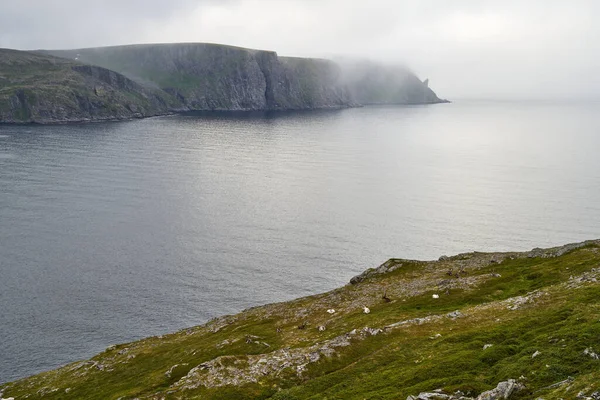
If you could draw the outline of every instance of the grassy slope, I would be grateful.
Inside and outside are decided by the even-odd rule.
[[[205,73],[214,75],[205,78],[215,81],[233,72],[243,64],[253,50],[231,46],[206,43],[175,43],[173,44],[153,44],[131,45],[67,50],[44,50],[40,52],[70,59],[78,58],[86,63],[102,66],[122,73],[143,84],[153,84],[162,88],[172,88],[185,91],[197,86],[205,84],[207,79],[198,75]],[[210,70],[202,65],[211,63],[216,67],[220,66],[224,68]],[[185,71],[186,65],[191,70]],[[177,63],[183,61],[183,65]]]
[[[220,318],[205,325],[162,337],[155,337],[110,348],[87,362],[81,362],[5,385],[4,397],[64,399],[183,398],[364,399],[396,399],[439,388],[449,391],[460,390],[473,396],[494,386],[500,381],[521,377],[528,388],[514,398],[574,398],[579,391],[591,392],[600,389],[600,361],[582,353],[587,348],[600,349],[600,240],[582,246],[526,253],[467,253],[434,263],[393,259],[384,264],[391,271],[379,274],[372,270],[362,282],[319,295],[251,309],[237,315]],[[275,360],[284,353],[291,354],[321,353],[317,361],[287,359],[289,363],[264,374],[255,367]],[[365,334],[344,335],[356,328],[382,328],[401,321],[409,321],[375,335]],[[332,350],[327,357],[321,349],[341,338],[347,338],[348,346],[329,346]],[[570,384],[550,389],[543,388],[570,377],[574,378]],[[194,367],[210,361],[212,369],[189,371]],[[460,310],[459,318],[449,318],[446,313]],[[369,315],[361,312],[364,305],[371,308]],[[337,310],[332,316],[325,311],[330,308]],[[440,299],[432,299],[432,293],[439,293]],[[327,326],[325,331],[317,330],[320,325]],[[384,292],[391,301],[381,299]],[[494,345],[483,351],[484,344]],[[537,350],[541,355],[531,358]]]
[[[87,118],[108,119],[132,115],[145,116],[169,112],[168,107],[176,107],[176,103],[168,94],[138,87],[125,89],[114,87],[107,83],[81,73],[73,68],[82,65],[74,61],[51,56],[7,49],[0,49],[0,121],[3,114],[9,122],[43,122],[47,119],[78,119],[79,115]],[[26,100],[28,106],[13,114],[10,110],[18,93]],[[89,115],[89,110],[82,110],[81,99],[87,99],[98,108]],[[160,97],[164,104],[160,105],[152,101]],[[16,120],[11,121],[10,116]]]
[[[186,97],[196,94],[226,103],[228,99],[222,83],[234,78],[244,69],[245,65],[252,56],[252,50],[231,46],[201,43],[197,44],[183,43],[161,44],[134,45],[81,49],[69,50],[43,51],[46,53],[70,59],[78,59],[88,64],[97,65],[119,72],[140,83],[147,86],[153,86],[166,90],[174,90]]]

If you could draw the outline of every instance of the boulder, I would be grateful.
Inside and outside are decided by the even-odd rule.
[[[523,384],[513,379],[508,379],[510,380],[498,383],[497,387],[491,390],[481,393],[475,400],[490,400],[509,399],[512,394],[521,390],[525,388]]]

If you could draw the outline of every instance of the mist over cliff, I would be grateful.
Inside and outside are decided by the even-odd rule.
[[[402,67],[391,68],[367,61],[343,62],[313,58],[280,57],[275,52],[204,43],[134,45],[68,50],[41,50],[33,53],[6,49],[0,51],[0,123],[50,123],[137,118],[190,110],[255,111],[333,109],[372,104],[427,104],[443,102],[433,91],[412,72]]]
[[[181,43],[177,44],[152,44],[81,49],[47,52],[56,56],[69,58],[115,70],[142,84],[158,87],[176,96],[190,109],[211,110],[280,110],[293,109],[336,108],[362,104],[425,104],[443,102],[431,89],[405,67],[388,67],[374,62],[360,61],[345,61],[310,58],[280,57],[275,52],[204,43]]]

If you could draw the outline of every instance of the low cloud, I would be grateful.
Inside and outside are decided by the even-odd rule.
[[[450,2],[443,0],[372,0],[365,2],[342,0],[246,0],[212,1],[174,0],[168,1],[146,0],[87,2],[68,0],[22,0],[3,5],[0,17],[0,47],[25,49],[86,47],[138,43],[169,42],[212,42],[272,50],[284,55],[307,56],[359,56],[391,63],[406,63],[423,78],[430,77],[432,86],[442,97],[529,98],[587,98],[600,96],[600,81],[597,71],[600,66],[600,29],[593,21],[593,15],[600,15],[600,3],[593,0],[545,0],[515,1],[459,0]]]

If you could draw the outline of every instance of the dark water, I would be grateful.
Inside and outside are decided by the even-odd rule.
[[[109,345],[202,323],[210,318],[255,305],[324,291],[346,283],[353,275],[393,257],[428,259],[470,250],[523,250],[600,237],[600,104],[463,103],[425,107],[386,107],[264,116],[177,116],[118,123],[59,126],[0,126],[0,383],[93,355]]]

